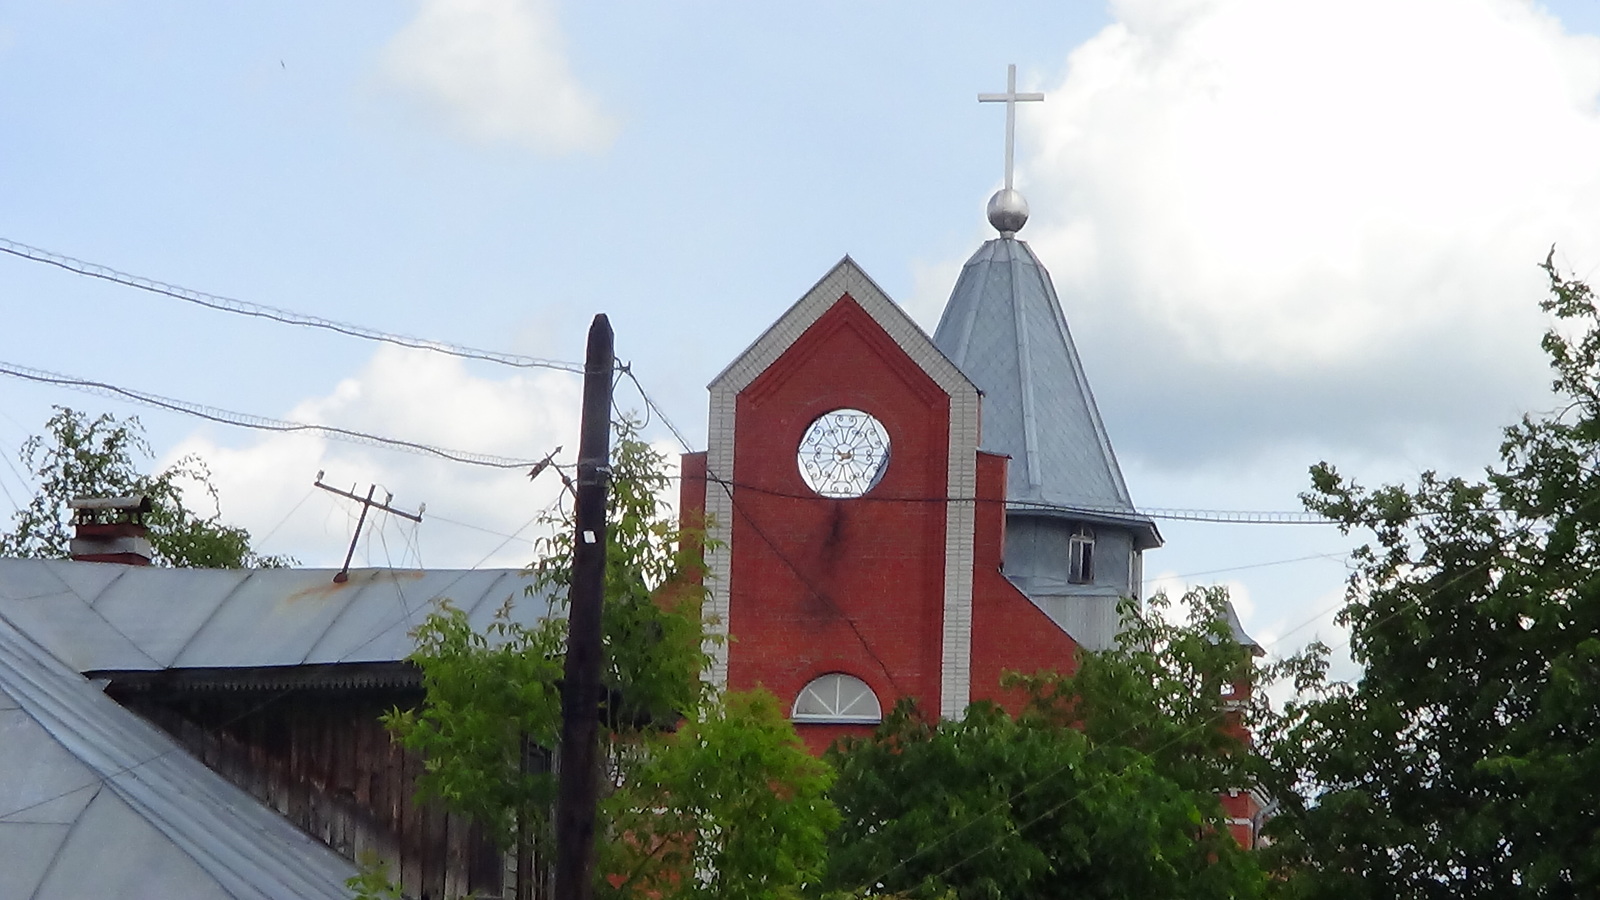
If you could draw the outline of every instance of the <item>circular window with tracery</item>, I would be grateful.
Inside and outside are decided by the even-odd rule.
[[[882,719],[881,705],[872,689],[861,679],[842,673],[829,673],[813,680],[801,690],[795,701],[792,712],[792,719],[797,722],[844,723],[853,724],[878,724]]]
[[[890,456],[890,440],[886,429],[875,417],[858,409],[837,409],[819,416],[805,431],[798,448],[798,463],[801,476],[808,487],[823,497],[844,499],[862,496],[878,484],[887,470]]]

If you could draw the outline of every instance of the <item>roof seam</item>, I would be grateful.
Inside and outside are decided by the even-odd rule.
[[[361,597],[382,570],[373,569],[374,577],[365,584],[361,585],[346,598],[343,605],[330,619],[320,635],[308,645],[299,662],[302,666],[315,655],[315,651],[324,643],[337,625]],[[388,623],[374,635],[370,637],[366,641],[347,652],[347,654],[357,652],[390,628],[396,623]],[[397,578],[395,583],[398,592],[399,582]],[[405,616],[409,620],[409,608]],[[403,596],[401,605],[406,605]]]
[[[191,646],[219,615],[222,609],[228,605],[228,600],[236,594],[254,575],[255,571],[247,571],[244,577],[238,580],[231,589],[223,594],[197,627],[191,631],[187,638],[166,663],[157,662],[158,668],[173,668]]]
[[[94,786],[95,792],[78,812],[57,845],[50,862],[40,876],[29,896],[29,900],[37,900],[40,891],[54,871],[60,859],[62,851],[78,828],[86,812],[105,787],[103,778],[99,784]]]
[[[1012,308],[1019,360],[1017,372],[1019,384],[1024,446],[1028,482],[1031,488],[1041,488],[1043,483],[1038,434],[1036,403],[1033,380],[1030,376],[1033,366],[1026,314],[1019,292],[1013,287]],[[1023,274],[1020,270],[1025,268],[1014,246],[1017,241],[1007,241],[1007,264],[1011,271],[1012,285],[1016,284]]]

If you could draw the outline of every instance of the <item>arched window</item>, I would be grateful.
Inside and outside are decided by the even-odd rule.
[[[797,722],[868,724],[876,724],[882,721],[881,706],[872,689],[860,679],[843,673],[829,673],[813,680],[800,691],[793,706],[792,719]]]

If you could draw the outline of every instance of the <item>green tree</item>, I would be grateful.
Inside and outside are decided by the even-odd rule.
[[[822,833],[831,824],[826,771],[805,752],[770,698],[742,695],[711,696],[699,676],[707,664],[701,619],[703,566],[695,534],[682,535],[658,497],[670,484],[663,457],[636,436],[636,423],[624,418],[614,441],[603,618],[605,705],[602,735],[614,781],[603,810],[600,856],[611,878],[598,885],[612,896],[777,898],[790,895],[822,866]],[[535,842],[549,828],[556,783],[547,768],[528,761],[558,744],[566,620],[560,615],[570,580],[573,532],[570,520],[556,514],[533,569],[537,589],[521,602],[550,603],[548,614],[533,626],[517,623],[508,605],[484,634],[474,633],[462,612],[446,605],[419,626],[416,660],[423,670],[425,699],[420,709],[394,711],[385,720],[400,740],[427,760],[419,790],[485,823],[504,844]]]
[[[925,898],[1098,897],[1242,898],[1261,895],[1266,879],[1252,857],[1230,837],[1217,795],[1228,788],[1250,788],[1256,763],[1241,741],[1220,685],[1253,683],[1258,674],[1226,628],[1220,588],[1186,594],[1188,621],[1171,624],[1166,599],[1157,595],[1144,610],[1125,604],[1129,625],[1119,648],[1084,654],[1073,676],[1046,674],[1014,679],[1029,699],[1016,717],[989,703],[973,704],[960,721],[933,721],[907,701],[897,706],[870,740],[846,740],[829,752],[840,773],[832,795],[844,822],[832,839],[828,884],[835,890],[877,893],[888,891]]]
[[[71,533],[69,501],[76,497],[146,495],[153,506],[146,519],[157,565],[227,568],[283,566],[294,562],[288,557],[258,555],[251,547],[248,530],[222,522],[219,497],[204,460],[191,454],[153,475],[142,472],[139,461],[153,456],[137,416],[119,420],[108,413],[93,417],[67,407],[55,407],[44,434],[30,437],[20,448],[19,458],[39,483],[34,497],[14,514],[12,531],[0,535],[0,556],[39,558],[67,558]],[[187,504],[197,496],[211,507],[210,515],[199,513]]]
[[[819,884],[826,855],[826,836],[838,818],[826,795],[833,771],[807,752],[773,696],[763,691],[727,694],[704,706],[674,734],[650,735],[618,791],[607,799],[604,811],[613,839],[602,845],[601,869],[610,874],[601,896],[699,900],[761,900],[797,897],[802,886]]]
[[[1351,654],[1364,670],[1353,685],[1312,680],[1271,743],[1284,768],[1298,776],[1304,800],[1285,790],[1285,810],[1271,826],[1287,896],[1313,898],[1560,897],[1600,895],[1600,465],[1600,337],[1593,295],[1587,285],[1562,277],[1546,259],[1552,294],[1543,305],[1560,323],[1544,337],[1563,407],[1550,415],[1528,416],[1505,430],[1500,461],[1480,481],[1424,473],[1415,487],[1363,488],[1324,463],[1315,467],[1307,506],[1372,537],[1359,549],[1341,621],[1351,629]]]

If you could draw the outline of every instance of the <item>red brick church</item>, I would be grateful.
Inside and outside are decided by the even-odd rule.
[[[710,514],[711,615],[730,641],[718,648],[713,679],[734,689],[762,685],[793,704],[794,719],[812,747],[872,724],[897,696],[915,696],[926,708],[957,717],[973,699],[999,699],[1001,671],[1068,668],[1078,645],[1101,649],[1115,640],[1117,601],[1139,595],[1142,553],[1162,543],[1154,523],[1133,508],[1048,273],[1016,231],[1026,218],[1014,191],[1002,191],[990,207],[999,236],[985,243],[965,266],[934,336],[926,335],[850,258],[841,261],[712,382],[708,450],[685,457],[684,508]]]
[[[956,718],[976,699],[1005,700],[999,681],[1004,671],[1071,670],[1078,648],[1103,649],[1117,640],[1119,600],[1141,597],[1142,553],[1163,543],[1154,522],[1133,506],[1050,277],[1028,244],[1015,236],[1027,221],[1027,204],[1008,182],[989,202],[988,219],[998,232],[965,263],[933,336],[926,333],[849,257],[841,261],[711,382],[707,451],[684,456],[681,507],[689,517],[709,516],[709,627],[728,640],[715,646],[712,680],[731,689],[767,688],[786,704],[803,739],[817,753],[843,734],[868,732],[899,697],[915,697],[923,709]],[[1259,801],[1245,793],[1224,798],[1236,835],[1249,846]],[[1036,99],[1014,90],[999,99]],[[1231,621],[1241,643],[1255,644]]]

